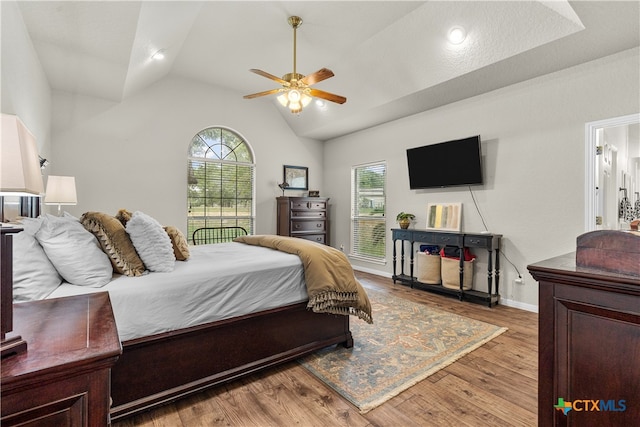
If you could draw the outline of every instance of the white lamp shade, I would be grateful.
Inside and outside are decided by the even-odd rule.
[[[13,115],[2,114],[0,148],[0,195],[11,195],[40,196],[44,189],[35,138],[17,116]]]
[[[76,205],[77,201],[75,181],[75,177],[71,176],[52,176],[48,176],[46,192],[44,202],[48,205],[56,204],[57,205]]]

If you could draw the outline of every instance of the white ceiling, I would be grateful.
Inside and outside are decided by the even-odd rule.
[[[312,104],[296,116],[279,107],[285,119],[297,135],[325,140],[614,53],[640,45],[640,10],[638,1],[611,2],[521,1],[298,1],[288,2],[266,1],[156,1],[23,1],[18,4],[52,89],[120,101],[170,74],[236,90],[239,96],[278,87],[277,83],[247,71],[255,67],[280,77],[293,69],[293,32],[286,19],[292,15],[302,16],[304,22],[297,32],[297,71],[305,75],[327,66],[336,75],[314,87],[348,97],[344,105],[328,103],[323,109]],[[449,44],[445,37],[453,25],[464,26],[468,38],[459,46]],[[150,60],[151,54],[163,48],[167,58],[162,62]],[[275,103],[275,95],[244,102]]]

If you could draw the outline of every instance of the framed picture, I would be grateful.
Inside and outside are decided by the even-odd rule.
[[[461,223],[462,203],[454,203],[442,204],[430,203],[427,207],[427,221],[426,228],[428,229],[444,231],[455,231],[459,232],[461,229]]]
[[[288,185],[287,189],[292,190],[308,190],[308,168],[299,166],[284,165],[283,170],[284,180]]]

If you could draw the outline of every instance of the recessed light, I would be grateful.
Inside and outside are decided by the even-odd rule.
[[[465,40],[466,36],[466,32],[464,28],[459,26],[458,26],[451,28],[448,34],[448,38],[451,43],[454,44],[460,44]]]
[[[165,53],[164,49],[161,49],[157,51],[151,56],[151,59],[156,60],[161,60],[165,58]]]

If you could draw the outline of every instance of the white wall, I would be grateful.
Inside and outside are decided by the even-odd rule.
[[[332,243],[338,248],[342,243],[349,251],[350,215],[350,169],[353,165],[380,160],[387,160],[387,227],[397,227],[394,216],[401,211],[417,214],[415,228],[424,228],[426,221],[426,204],[432,202],[463,202],[463,231],[478,232],[484,228],[467,187],[459,188],[409,191],[405,149],[480,134],[483,141],[485,184],[472,189],[489,230],[503,235],[502,251],[524,276],[525,285],[515,285],[516,269],[502,257],[501,262],[502,277],[500,292],[506,303],[533,309],[537,306],[537,284],[527,272],[526,265],[575,250],[576,237],[584,232],[584,127],[586,122],[639,112],[640,107],[639,49],[633,49],[596,61],[362,131],[325,142],[325,192],[332,200]],[[392,247],[390,231],[387,237],[387,262],[385,266],[354,260],[355,267],[388,275],[392,274]],[[476,270],[476,285],[487,286],[481,275],[486,273],[486,254],[481,254]]]
[[[292,133],[275,105],[269,100],[243,100],[242,94],[180,78],[167,78],[119,103],[92,98],[74,96],[68,93],[54,92],[53,101],[55,114],[53,135],[55,155],[51,174],[76,176],[78,204],[65,210],[77,216],[87,211],[99,211],[114,214],[121,208],[144,211],[165,225],[175,225],[185,233],[187,213],[186,191],[187,187],[187,154],[191,138],[202,129],[213,126],[222,126],[230,128],[242,135],[253,148],[256,158],[256,233],[276,233],[275,198],[282,194],[275,181],[282,182],[284,164],[309,166],[309,180],[312,188],[322,190],[323,172],[322,142],[299,138]],[[288,191],[287,195],[297,195],[301,192]]]
[[[35,137],[39,152],[43,157],[49,158],[51,141],[50,135],[51,123],[51,91],[47,80],[23,21],[16,2],[4,2],[0,3],[2,34],[2,53],[0,57],[1,93],[1,109],[2,113],[17,115],[23,122]]]

